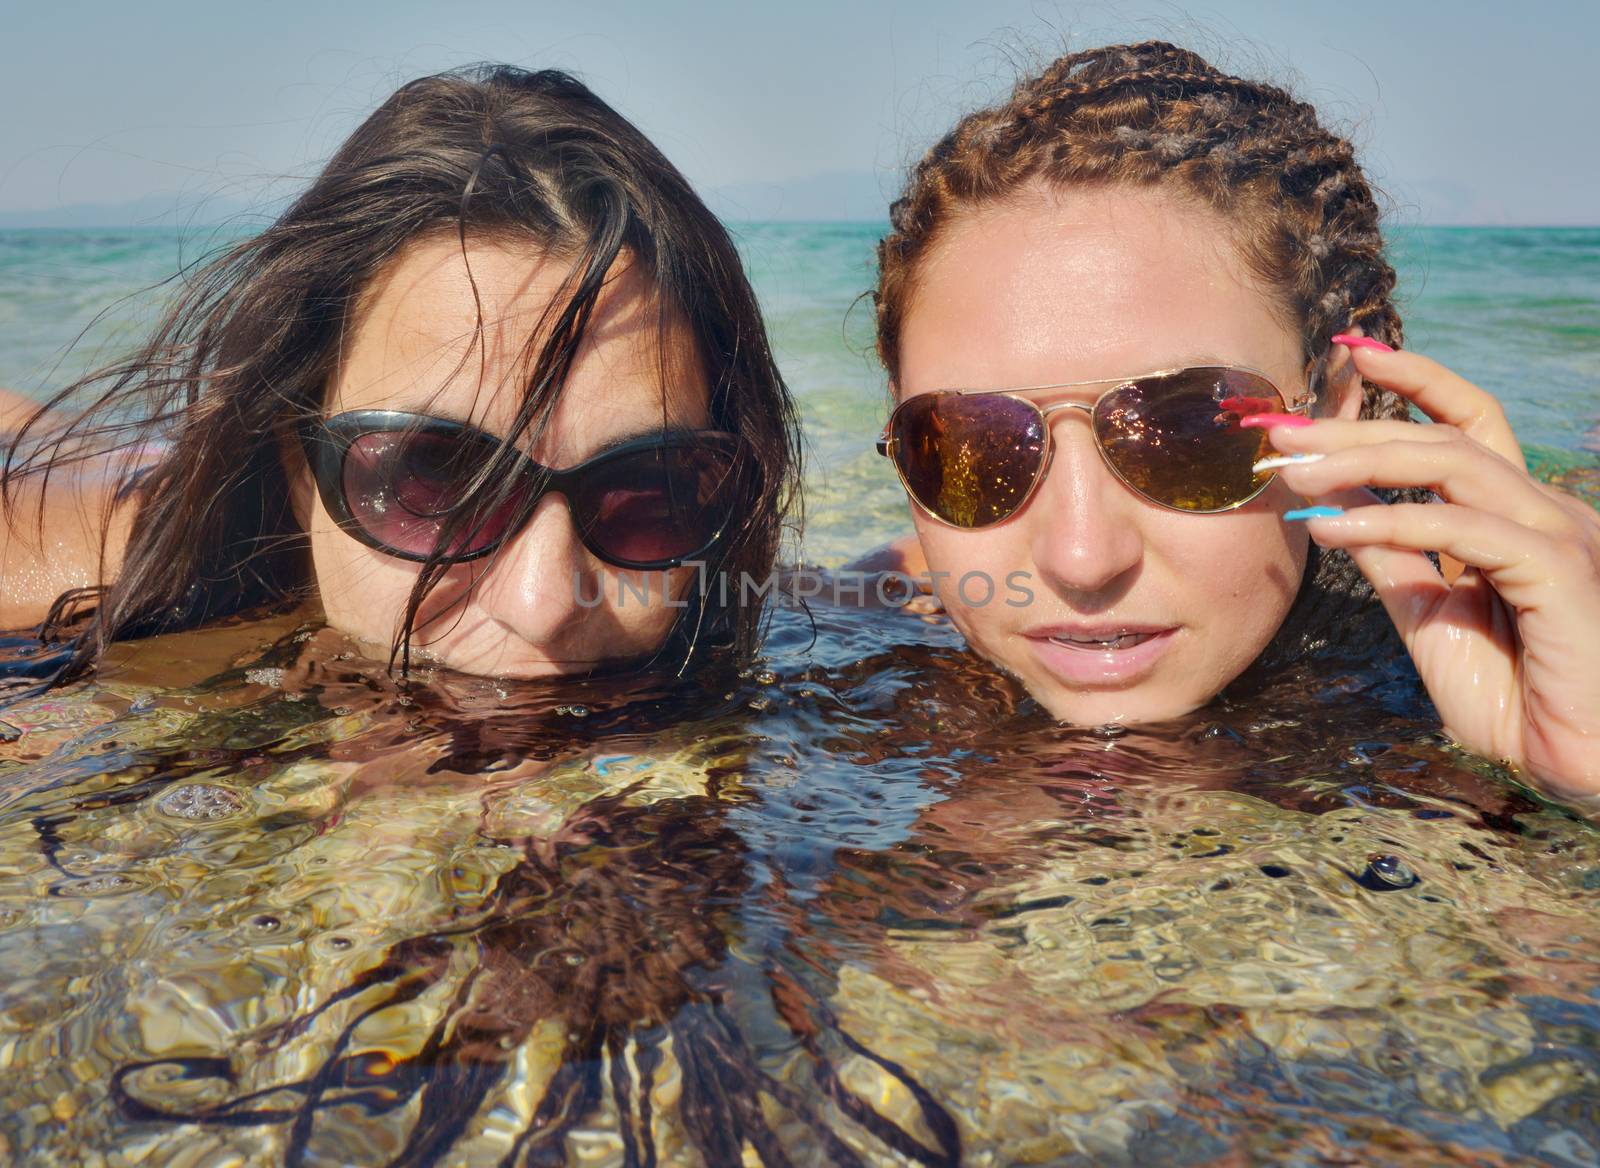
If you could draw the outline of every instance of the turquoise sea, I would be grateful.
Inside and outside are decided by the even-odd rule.
[[[1427,353],[1502,397],[1523,443],[1560,450],[1577,450],[1600,417],[1600,228],[1408,228],[1393,233],[1390,244],[1401,278],[1408,347]],[[833,565],[905,528],[903,495],[871,445],[887,411],[885,382],[872,351],[871,302],[860,297],[873,285],[873,248],[882,228],[878,223],[743,223],[732,225],[761,296],[782,368],[803,405],[809,455],[805,558]],[[136,229],[0,231],[0,385],[33,393],[61,385],[130,344],[162,301],[160,283],[201,257],[224,237],[201,230]]]
[[[1474,1165],[1600,1166],[1600,828],[1449,742],[1402,652],[1308,658],[1167,723],[1089,728],[1058,725],[933,612],[779,607],[755,667],[708,666],[685,681],[651,675],[514,683],[423,669],[405,681],[299,611],[114,646],[91,679],[39,696],[28,691],[57,650],[0,635],[0,1165],[354,1165],[819,1166]],[[1600,459],[1584,448],[1600,411],[1600,230],[1481,229],[1398,233],[1409,343],[1501,394],[1532,461],[1593,491]],[[887,408],[867,304],[876,224],[737,224],[809,443],[806,559],[835,564],[907,528],[904,498],[871,446]],[[0,384],[42,394],[123,349],[161,306],[161,282],[216,241],[199,232],[0,231]]]

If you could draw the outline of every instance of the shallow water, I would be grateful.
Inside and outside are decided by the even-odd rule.
[[[21,1163],[649,1163],[856,1163],[1591,1163],[1600,1157],[1600,832],[1429,733],[1426,703],[1403,661],[1321,666],[1172,723],[1125,732],[1062,730],[969,654],[941,619],[882,612],[782,610],[763,669],[687,687],[647,680],[547,687],[439,675],[402,687],[334,635],[286,619],[146,643],[78,690],[11,705],[0,771],[0,1160]]]
[[[337,637],[288,615],[123,648],[92,682],[0,708],[0,1164],[1243,1164],[1596,1164],[1600,1148],[1600,833],[1433,734],[1434,717],[1404,661],[1322,662],[1174,722],[1117,733],[1056,727],[935,615],[780,609],[762,666],[748,674],[535,686],[436,675],[402,685]],[[1600,504],[1600,462],[1579,449],[1597,411],[1600,232],[1419,233],[1400,242],[1412,342],[1503,393],[1537,471]],[[743,227],[740,233],[807,420],[811,458],[806,559],[834,564],[904,527],[903,497],[866,442],[884,416],[866,307],[845,311],[869,278],[872,225]],[[172,238],[78,232],[42,242],[0,234],[0,384],[58,384],[91,359],[86,348],[45,372],[90,305],[170,272]],[[0,638],[0,674],[47,668],[50,650]],[[114,349],[131,318],[112,314],[89,337]]]

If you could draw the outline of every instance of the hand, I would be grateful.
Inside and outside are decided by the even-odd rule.
[[[1600,795],[1600,517],[1590,506],[1530,478],[1517,440],[1496,398],[1425,357],[1358,344],[1350,354],[1362,378],[1403,395],[1437,424],[1429,426],[1402,421],[1325,419],[1303,427],[1272,426],[1271,442],[1284,453],[1320,453],[1322,459],[1281,469],[1288,487],[1319,504],[1344,507],[1344,515],[1308,520],[1310,537],[1325,548],[1345,548],[1374,587],[1394,622],[1450,735],[1472,751],[1512,763],[1556,796]],[[1383,505],[1368,487],[1431,487],[1443,502]],[[1423,552],[1436,551],[1466,565],[1458,577],[1446,579]]]

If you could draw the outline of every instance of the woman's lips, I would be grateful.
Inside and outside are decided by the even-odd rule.
[[[1145,626],[1123,626],[1095,629],[1064,627],[1029,631],[1026,636],[1038,660],[1050,673],[1069,685],[1087,687],[1123,687],[1133,684],[1147,676],[1174,642],[1177,629]]]

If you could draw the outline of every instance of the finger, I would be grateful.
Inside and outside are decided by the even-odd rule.
[[[1345,547],[1356,559],[1371,547],[1447,554],[1482,572],[1505,602],[1524,613],[1566,611],[1576,597],[1584,610],[1600,607],[1600,581],[1584,541],[1555,539],[1503,517],[1454,503],[1362,505],[1337,516],[1308,520],[1308,532],[1323,547]]]
[[[1319,545],[1326,547],[1344,547],[1374,589],[1403,640],[1410,646],[1413,632],[1424,623],[1428,615],[1448,594],[1450,585],[1423,551],[1430,550],[1388,546],[1381,543],[1366,543],[1342,533],[1333,519],[1314,519],[1307,522],[1309,532]],[[1339,519],[1369,511],[1389,509],[1369,490],[1357,488],[1333,492],[1313,499],[1318,504],[1343,508],[1345,515]]]
[[[1403,396],[1434,421],[1452,425],[1501,456],[1517,464],[1524,460],[1521,449],[1498,398],[1431,359],[1412,352],[1376,350],[1362,346],[1351,349],[1351,359],[1364,379]]]
[[[1461,432],[1450,426],[1398,420],[1349,420],[1323,418],[1292,426],[1273,426],[1267,432],[1274,447],[1285,452],[1324,451],[1391,441],[1443,442],[1458,441],[1463,437]]]
[[[1447,501],[1494,514],[1551,535],[1572,536],[1574,525],[1569,513],[1524,473],[1476,443],[1460,438],[1454,441],[1392,441],[1313,453],[1318,459],[1278,467],[1278,473],[1288,487],[1304,497],[1318,496],[1359,486],[1394,488],[1426,488],[1434,491]]]

